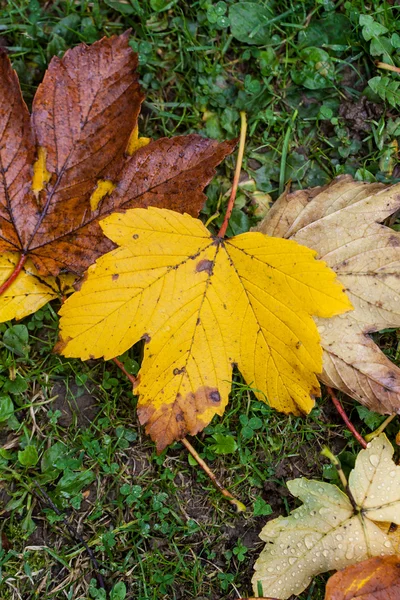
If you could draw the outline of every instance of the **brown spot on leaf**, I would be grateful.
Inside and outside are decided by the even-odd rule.
[[[134,239],[138,239],[139,237],[139,235],[137,234],[133,234],[132,237]]]
[[[212,391],[209,396],[210,396],[210,399],[215,403],[220,403],[221,399],[220,394],[217,389],[216,391]]]
[[[142,335],[141,339],[147,344],[151,341],[151,337],[146,333]]]
[[[182,373],[186,372],[185,366],[180,369],[176,368],[173,370],[173,374],[176,375],[182,374]]]
[[[213,261],[206,259],[204,259],[198,262],[196,266],[196,272],[200,272],[205,271],[210,275],[212,274],[213,265]]]
[[[112,275],[112,281],[114,281],[118,280],[119,276],[119,275],[120,274],[116,273]]]
[[[389,239],[390,244],[392,247],[396,247],[400,246],[400,237],[395,235],[391,235]]]

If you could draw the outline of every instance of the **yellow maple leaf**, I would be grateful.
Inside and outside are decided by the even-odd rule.
[[[28,259],[21,271],[13,282],[0,296],[0,322],[4,322],[14,318],[20,319],[37,311],[48,302],[71,292],[71,286],[76,279],[76,275],[70,274],[63,274],[56,277],[40,277],[31,260]],[[0,286],[7,280],[13,272],[18,261],[18,255],[14,253],[5,253],[0,255]]]
[[[232,366],[237,365],[248,384],[254,387],[256,396],[279,410],[297,414],[309,412],[313,405],[312,395],[318,394],[319,386],[315,373],[322,370],[322,355],[317,328],[311,315],[330,316],[351,309],[351,305],[333,272],[322,262],[315,259],[315,252],[292,241],[272,238],[259,233],[245,233],[229,240],[213,237],[200,221],[165,209],[130,209],[124,214],[114,214],[101,223],[104,233],[120,247],[98,259],[90,269],[82,288],[65,303],[60,312],[61,343],[57,347],[65,356],[85,359],[103,357],[107,359],[120,355],[142,338],[145,342],[144,357],[137,387],[139,419],[161,450],[173,441],[198,432],[208,424],[214,415],[223,413],[230,392]]]

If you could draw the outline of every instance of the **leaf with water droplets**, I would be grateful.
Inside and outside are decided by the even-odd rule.
[[[383,433],[368,445],[367,449],[360,452],[349,478],[349,496],[334,485],[300,478],[287,482],[290,492],[304,503],[287,517],[280,517],[267,523],[259,536],[267,543],[256,563],[253,583],[255,592],[260,581],[265,595],[285,600],[293,594],[298,595],[306,588],[316,574],[345,567],[373,556],[395,554],[398,549],[398,538],[387,527],[387,521],[400,525],[400,467],[393,462],[393,448]]]
[[[325,188],[314,188],[281,195],[257,229],[266,234],[291,239],[316,250],[318,254],[337,274],[339,279],[344,285],[355,310],[328,320],[316,317],[324,353],[324,370],[320,378],[323,383],[339,389],[374,411],[384,414],[400,413],[400,370],[379,348],[368,334],[390,327],[400,327],[400,233],[380,224],[400,208],[400,184],[387,187],[383,184],[356,182],[348,175],[337,179]]]

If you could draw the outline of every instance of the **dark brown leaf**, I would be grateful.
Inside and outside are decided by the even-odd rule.
[[[203,189],[213,175],[215,166],[234,148],[234,142],[219,143],[195,135],[155,141],[128,157],[125,152],[132,131],[136,126],[143,95],[138,84],[137,57],[128,45],[129,31],[119,37],[105,38],[89,47],[83,44],[67,52],[62,59],[53,58],[34,99],[31,127],[27,109],[22,99],[17,79],[5,54],[0,54],[0,73],[4,84],[0,89],[0,167],[2,179],[0,186],[0,252],[10,251],[29,256],[41,275],[55,275],[63,270],[81,273],[102,254],[112,248],[112,243],[104,237],[98,221],[112,212],[151,204],[197,215],[204,201]],[[110,182],[108,189],[94,210],[90,207],[90,198],[101,181]],[[117,187],[112,193],[111,180]]]

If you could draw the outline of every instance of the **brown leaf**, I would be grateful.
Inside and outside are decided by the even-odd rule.
[[[32,259],[38,267],[53,272],[61,266],[66,269],[81,272],[101,255],[115,247],[113,243],[103,236],[98,220],[112,213],[130,208],[151,206],[165,207],[197,216],[205,200],[204,188],[213,176],[215,167],[234,149],[235,141],[219,143],[196,135],[174,137],[170,139],[162,138],[136,151],[132,156],[127,158],[119,181],[113,193],[102,200],[96,210],[90,215],[82,216],[81,226],[78,222],[73,230],[69,228],[65,232],[65,224],[57,238],[42,245],[32,249]],[[48,221],[44,221],[44,234],[46,240]],[[85,213],[89,210],[86,204]]]
[[[26,199],[29,195],[31,168],[35,154],[35,146],[30,124],[30,118],[28,110],[22,98],[17,75],[11,68],[10,63],[4,51],[0,51],[0,76],[2,84],[0,90],[0,175],[1,179],[0,190],[0,250],[14,250],[20,246],[20,241],[16,228],[23,230],[27,223],[24,213]]]
[[[322,382],[341,390],[376,412],[391,413],[400,411],[400,369],[383,354],[370,337],[370,333],[386,328],[400,326],[400,234],[380,224],[400,208],[400,185],[388,187],[378,183],[368,184],[361,182],[354,182],[350,176],[343,176],[324,188],[316,188],[282,195],[257,229],[267,234],[292,239],[317,251],[319,256],[334,270],[343,284],[355,310],[328,320],[316,318],[324,353],[324,369],[320,378]]]
[[[80,274],[102,254],[112,248],[113,244],[103,236],[98,220],[112,212],[151,204],[197,215],[204,201],[203,189],[213,175],[215,166],[236,146],[234,142],[218,143],[196,135],[159,140],[139,149],[130,157],[125,153],[131,133],[137,126],[137,120],[143,96],[138,83],[137,56],[129,46],[129,31],[118,37],[104,38],[90,46],[82,44],[68,51],[62,59],[53,58],[34,99],[31,127],[27,109],[22,99],[16,76],[5,54],[0,54],[0,74],[7,84],[0,87],[0,171],[2,182],[0,189],[0,252],[10,251],[28,254],[41,275],[55,275],[63,268]],[[106,182],[102,199],[97,197],[91,208],[90,198],[101,182]]]
[[[400,597],[400,556],[393,555],[382,557],[374,557],[335,573],[328,581],[326,589],[325,600],[355,600],[358,598],[364,600],[398,600]]]

